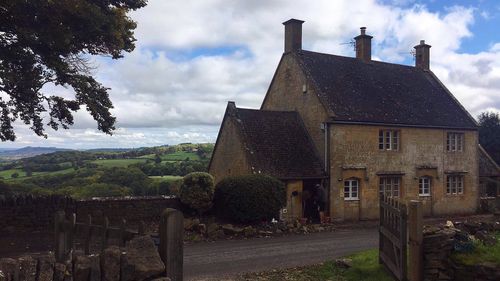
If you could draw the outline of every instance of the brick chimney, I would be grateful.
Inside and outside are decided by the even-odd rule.
[[[420,40],[420,44],[415,46],[414,47],[416,51],[415,64],[416,67],[425,70],[429,70],[430,68],[430,50],[431,46],[425,43],[425,40]]]
[[[285,27],[285,31],[284,50],[285,53],[289,52],[293,52],[302,49],[302,25],[305,21],[294,19],[293,18],[289,20],[282,23]]]
[[[360,30],[360,35],[359,35],[354,38],[355,39],[356,57],[357,58],[365,62],[370,62],[371,60],[371,42],[372,36],[366,34],[366,27],[361,27]]]

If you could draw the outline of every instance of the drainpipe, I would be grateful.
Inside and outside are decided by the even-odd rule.
[[[326,207],[328,211],[329,217],[332,217],[332,214],[330,213],[331,195],[329,175],[330,175],[330,146],[329,125],[328,121],[323,123],[324,133],[324,164],[325,172],[328,177],[326,180],[326,195],[328,199],[325,207]]]

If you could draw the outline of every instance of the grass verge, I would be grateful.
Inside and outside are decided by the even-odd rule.
[[[378,250],[374,249],[357,253],[346,257],[352,259],[352,267],[346,269],[338,267],[333,260],[317,265],[280,270],[276,270],[268,272],[246,274],[241,277],[240,281],[244,280],[247,281],[253,280],[266,281],[279,281],[283,280],[298,281],[385,281],[393,281],[389,274],[378,262]]]

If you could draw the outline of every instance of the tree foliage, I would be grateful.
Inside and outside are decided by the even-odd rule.
[[[479,142],[483,147],[497,163],[500,163],[500,117],[498,113],[488,112],[483,112],[478,116],[480,126],[479,131]]]
[[[0,99],[0,137],[2,141],[15,140],[15,134],[12,123],[17,119],[28,125],[37,135],[46,137],[43,126],[47,125],[56,130],[60,127],[67,129],[74,123],[73,113],[84,106],[97,122],[98,129],[110,135],[114,129],[115,119],[109,111],[113,107],[108,94],[109,89],[102,85],[91,75],[92,67],[89,61],[90,55],[104,55],[116,59],[122,57],[124,52],[131,52],[134,48],[133,31],[137,25],[126,15],[128,11],[138,9],[146,5],[146,0],[36,0],[32,1],[4,0],[0,4],[0,93],[4,94]],[[74,89],[74,98],[69,99],[49,92],[46,85],[62,86]],[[44,112],[47,112],[48,123],[44,123]]]
[[[180,188],[180,192],[179,197],[182,203],[186,204],[186,205],[195,210],[200,214],[207,211],[212,207],[212,203],[214,192],[214,179],[210,174],[202,172],[194,172],[187,175],[183,178],[183,182]]]

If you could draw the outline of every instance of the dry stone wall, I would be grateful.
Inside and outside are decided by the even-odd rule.
[[[0,259],[0,281],[64,281],[68,280],[79,281],[140,281],[144,280],[159,281],[166,281],[171,280],[165,276],[165,267],[151,238],[147,236],[141,236],[133,239],[123,248],[112,246],[104,250],[101,254],[95,255],[86,255],[74,253],[71,259],[63,263],[56,262],[54,254],[50,253],[36,257],[30,256],[24,256],[17,259],[6,258]]]
[[[497,264],[486,262],[474,265],[466,265],[460,264],[452,260],[451,256],[454,251],[459,248],[463,249],[467,244],[459,243],[472,232],[478,237],[485,231],[480,229],[482,227],[498,231],[500,228],[500,224],[498,223],[481,224],[477,224],[478,228],[473,230],[472,224],[468,225],[464,224],[460,230],[454,227],[429,227],[424,230],[423,243],[424,281],[443,281],[447,280],[466,281],[496,281],[500,280],[500,268]]]
[[[76,213],[78,218],[84,218],[88,215],[92,215],[94,223],[99,223],[104,217],[108,217],[111,223],[118,223],[121,218],[125,218],[129,222],[136,222],[141,220],[148,221],[158,221],[160,215],[165,208],[170,208],[181,209],[181,204],[177,198],[161,196],[149,197],[132,197],[106,198],[82,200],[75,200],[69,197],[57,196],[45,196],[41,197],[25,196],[20,197],[6,198],[0,198],[0,232],[5,231],[9,232],[40,229],[51,230],[53,223],[54,214],[58,211],[62,210],[68,213]]]

